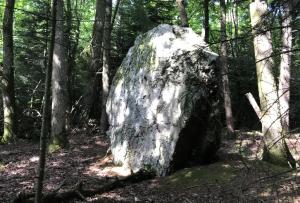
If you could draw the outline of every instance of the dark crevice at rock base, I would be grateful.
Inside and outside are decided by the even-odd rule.
[[[220,131],[221,127],[216,123],[218,119],[214,113],[212,108],[206,98],[200,100],[196,103],[194,112],[181,132],[176,146],[171,165],[169,173],[175,172],[176,170],[197,165],[204,165],[212,163],[218,160],[216,152],[219,148],[220,144]]]

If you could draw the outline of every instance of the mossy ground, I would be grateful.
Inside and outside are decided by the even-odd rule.
[[[191,168],[187,168],[180,170],[169,176],[164,179],[164,182],[169,185],[180,185],[191,186],[197,184],[206,184],[219,182],[220,183],[229,181],[235,176],[237,172],[236,171],[233,167],[228,164],[222,162],[219,162],[209,165],[199,166]]]
[[[276,165],[257,159],[261,155],[257,155],[261,153],[261,133],[253,131],[252,132],[242,133],[238,133],[236,139],[229,139],[223,138],[223,144],[220,157],[219,161],[209,165],[196,166],[191,168],[187,168],[180,170],[169,176],[164,178],[160,182],[162,187],[169,188],[183,187],[186,188],[196,185],[204,186],[208,184],[219,185],[236,183],[238,185],[243,181],[254,181],[257,177],[253,178],[250,180],[245,180],[246,176],[260,175],[261,176],[268,176],[272,174],[280,174],[290,170],[289,168]]]
[[[48,152],[51,153],[57,152],[57,151],[61,149],[61,148],[58,144],[52,143],[50,144],[49,144],[48,148]]]
[[[48,146],[48,151],[49,153],[53,153],[58,151],[62,149],[67,149],[69,146],[68,139],[67,141],[66,134],[65,136],[62,132],[62,134],[54,136],[53,135],[53,139],[52,139],[50,144]]]
[[[5,166],[0,160],[0,171],[4,170]]]
[[[183,187],[189,187],[197,185],[216,184],[225,184],[233,181],[244,173],[243,169],[247,168],[250,170],[256,171],[260,173],[264,173],[273,174],[282,173],[289,170],[289,168],[279,166],[275,165],[259,160],[251,161],[244,159],[243,161],[239,160],[233,161],[219,161],[215,163],[208,165],[197,166],[190,168],[186,168],[178,171],[164,178],[162,178],[160,182],[162,187],[170,188]]]

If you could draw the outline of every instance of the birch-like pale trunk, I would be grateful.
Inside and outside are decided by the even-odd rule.
[[[264,148],[263,159],[276,164],[285,165],[289,163],[293,166],[295,162],[285,142],[283,127],[281,121],[281,117],[278,94],[276,83],[273,73],[275,66],[272,56],[273,52],[271,34],[266,25],[267,4],[263,1],[256,0],[250,4],[250,14],[254,37],[254,47],[256,63],[256,67],[258,87],[260,102],[260,119],[262,126],[262,132],[264,136],[264,140],[265,144]]]
[[[282,28],[282,50],[280,66],[279,87],[278,93],[279,97],[280,106],[281,114],[281,120],[284,132],[287,133],[289,132],[289,112],[290,90],[291,67],[292,47],[292,29],[291,24],[292,20],[292,16],[290,12],[291,8],[291,2],[289,1],[285,1],[283,5]]]
[[[1,140],[2,143],[6,143],[10,142],[15,139],[15,114],[14,116],[15,110],[15,104],[14,81],[14,69],[13,36],[13,20],[15,0],[6,0],[3,21],[3,62],[2,83],[2,87],[3,109],[4,113],[3,114],[4,117],[3,122],[4,127],[3,130],[3,134]]]
[[[67,54],[65,45],[64,20],[64,0],[57,0],[56,11],[56,19],[55,40],[53,58],[52,83],[52,103],[51,134],[52,142],[49,149],[51,150],[55,150],[58,148],[62,148],[66,147],[68,142],[67,137],[65,126],[66,122],[66,114],[68,98],[67,83]]]

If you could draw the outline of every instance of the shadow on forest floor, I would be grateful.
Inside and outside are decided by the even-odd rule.
[[[209,165],[182,169],[167,177],[157,178],[128,186],[86,199],[89,202],[188,202],[300,202],[300,178],[298,172],[266,163],[256,159],[260,154],[262,139],[258,133],[239,133],[238,139],[225,139],[219,152],[219,161]],[[111,180],[107,177],[116,177],[128,173],[121,170],[122,168],[113,166],[110,157],[105,157],[109,144],[105,138],[94,135],[90,135],[81,131],[76,131],[70,137],[70,149],[53,153],[48,155],[45,183],[45,191],[52,191],[64,182],[63,190],[75,185],[80,180],[92,188]],[[38,144],[20,140],[16,143],[0,147],[0,202],[8,202],[21,190],[33,190],[35,171],[38,161]],[[297,135],[287,140],[296,152],[300,146],[297,142]]]

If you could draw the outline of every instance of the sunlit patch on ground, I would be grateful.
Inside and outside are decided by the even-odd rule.
[[[109,193],[105,193],[96,197],[90,198],[88,198],[88,202],[98,202],[98,201],[100,202],[98,203],[103,202],[103,198],[108,200],[107,201],[109,201],[109,200],[115,202],[121,202],[125,201],[128,202],[127,198],[122,197],[119,193],[111,192]]]
[[[260,196],[263,197],[269,197],[271,195],[270,191],[264,191],[260,193]],[[269,188],[269,190],[270,190],[270,189]]]
[[[63,152],[58,153],[56,156],[61,157],[66,156],[67,153]]]
[[[79,147],[82,149],[91,149],[91,146],[85,145]]]
[[[108,143],[106,142],[104,142],[100,140],[99,140],[94,143],[97,145],[103,147],[107,147],[108,145]]]
[[[34,156],[29,159],[31,163],[32,162],[38,162],[39,161],[39,157],[38,156]]]
[[[12,152],[5,150],[4,150],[0,152],[0,155],[8,155]]]
[[[90,170],[96,174],[97,176],[106,177],[114,177],[119,176],[117,177],[123,176],[123,177],[131,175],[131,170],[127,168],[123,167],[115,166],[107,166],[107,167],[100,169],[95,168],[91,167],[88,169]]]
[[[24,177],[28,175],[30,170],[31,169],[30,164],[28,160],[24,160],[20,162],[11,163],[7,164],[5,170],[3,171],[8,177],[12,177],[16,176],[20,177]]]
[[[23,181],[19,183],[21,184],[20,185],[27,187],[25,186],[29,186],[33,183],[30,181]]]
[[[93,175],[101,177],[124,177],[130,175],[131,173],[130,169],[120,166],[114,166],[112,160],[112,155],[105,157],[87,167],[84,173],[84,174],[89,175]]]

